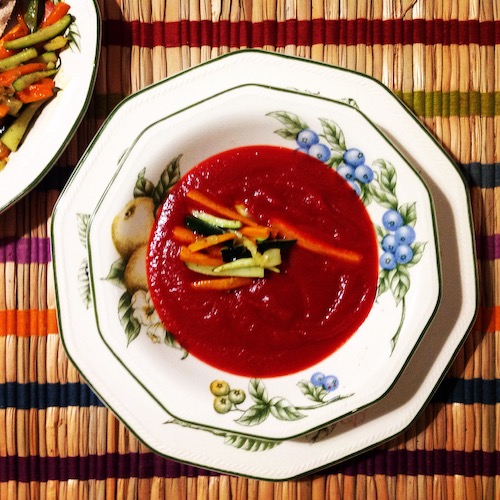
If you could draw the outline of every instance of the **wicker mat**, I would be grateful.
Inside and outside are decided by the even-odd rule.
[[[500,498],[500,291],[496,287],[497,250],[500,258],[500,237],[495,202],[500,174],[500,5],[497,0],[201,0],[99,0],[102,18],[102,50],[94,96],[84,120],[57,165],[35,190],[0,216],[0,498],[90,498],[247,499],[426,498]],[[406,431],[385,444],[303,479],[275,483],[214,473],[159,457],[139,442],[90,391],[66,357],[58,335],[49,240],[49,225],[54,202],[98,127],[121,99],[149,84],[227,52],[249,47],[306,57],[367,73],[385,84],[401,97],[456,161],[470,185],[481,277],[481,306],[476,324],[429,404]]]

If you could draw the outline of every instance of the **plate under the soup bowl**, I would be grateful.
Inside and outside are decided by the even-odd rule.
[[[144,129],[123,153],[115,176],[106,188],[89,221],[87,237],[90,279],[96,323],[102,340],[117,360],[165,412],[165,420],[172,418],[186,426],[216,431],[221,429],[240,435],[272,440],[283,440],[303,435],[324,427],[383,398],[400,376],[436,313],[441,296],[439,257],[432,197],[419,174],[382,132],[351,102],[339,102],[316,95],[254,84],[246,84],[223,91],[155,122]],[[341,181],[342,187],[362,205],[372,228],[375,256],[373,304],[358,329],[333,352],[325,352],[309,365],[283,373],[247,368],[243,374],[206,361],[185,349],[169,326],[161,322],[148,288],[146,255],[150,252],[156,216],[161,230],[162,203],[200,162],[224,152],[251,146],[302,149],[295,155],[314,155],[322,161],[321,167]],[[138,218],[119,236],[126,242],[117,242],[116,220],[135,214]],[[341,291],[334,286],[320,290],[323,295],[342,296]],[[224,291],[213,294],[217,307],[224,308]],[[238,325],[240,333],[249,328],[248,323]],[[131,267],[140,277],[131,281]],[[279,278],[287,279],[286,264]],[[273,280],[273,273],[267,273],[264,279]],[[266,350],[266,341],[261,339],[262,351]],[[303,243],[299,233],[296,244]],[[190,271],[193,280],[198,273]]]

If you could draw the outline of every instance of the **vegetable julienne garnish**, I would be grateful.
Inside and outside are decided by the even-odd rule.
[[[68,39],[64,34],[72,22],[72,17],[69,13],[70,5],[64,2],[55,3],[49,0],[29,0],[25,13],[17,15],[17,23],[0,38],[0,171],[4,168],[11,152],[17,151],[21,144],[38,112],[58,92],[54,79],[59,70],[59,54],[68,44]]]
[[[192,287],[198,289],[230,290],[251,284],[254,278],[265,278],[265,271],[279,272],[278,266],[282,263],[281,250],[282,242],[271,238],[273,228],[262,226],[241,211],[223,206],[197,190],[189,190],[187,197],[202,206],[204,210],[192,210],[191,214],[185,218],[185,227],[175,227],[173,237],[182,244],[179,257],[190,270],[213,278],[193,282]],[[296,241],[288,239],[283,248],[289,248]]]
[[[282,261],[281,250],[291,247],[295,243],[305,249],[346,262],[360,262],[361,255],[353,251],[336,247],[318,240],[280,219],[273,219],[272,227],[259,225],[241,207],[233,209],[223,206],[197,190],[190,190],[185,196],[217,214],[217,215],[201,210],[192,210],[191,215],[185,218],[185,227],[174,227],[174,238],[182,244],[179,257],[189,269],[197,273],[217,278],[193,282],[192,287],[221,290],[238,288],[252,283],[251,278],[264,278],[267,270],[279,274]],[[235,280],[220,279],[230,277],[247,278]],[[226,219],[220,215],[236,217]]]

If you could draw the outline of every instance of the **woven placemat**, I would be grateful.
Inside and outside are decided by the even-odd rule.
[[[0,217],[0,499],[31,498],[271,499],[404,498],[498,498],[500,494],[500,426],[498,421],[500,366],[500,293],[496,286],[500,241],[495,202],[500,175],[500,7],[495,0],[374,0],[340,1],[318,0],[247,0],[235,1],[99,0],[103,23],[102,53],[94,95],[85,119],[55,168],[37,188]],[[377,78],[401,97],[456,161],[470,185],[481,280],[481,305],[477,322],[432,400],[408,430],[381,446],[304,479],[276,483],[226,476],[161,458],[143,446],[98,400],[66,357],[58,335],[49,240],[50,215],[59,194],[89,142],[111,110],[121,99],[149,84],[227,52],[249,47],[301,56],[357,70]]]

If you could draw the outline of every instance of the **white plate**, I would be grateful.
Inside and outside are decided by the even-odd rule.
[[[86,111],[91,99],[97,71],[100,45],[101,29],[98,7],[94,0],[83,0],[71,3],[70,14],[74,15],[74,22],[70,28],[74,42],[61,53],[61,68],[55,79],[57,85],[61,90],[53,100],[45,106],[17,152],[11,153],[7,165],[0,173],[0,212],[6,209],[37,185],[53,166],[71,139]]]
[[[59,324],[62,340],[69,356],[97,394],[121,420],[152,450],[170,458],[223,472],[270,480],[289,479],[320,469],[381,443],[405,429],[415,418],[429,399],[465,338],[475,318],[477,307],[477,280],[469,197],[463,178],[455,166],[430,134],[393,94],[377,81],[350,71],[318,63],[260,51],[249,50],[235,52],[209,62],[145,89],[127,99],[116,108],[93,140],[57,203],[52,222],[52,242]],[[195,96],[202,99],[228,88],[247,83],[257,83],[293,88],[337,99],[353,98],[361,110],[383,130],[416,168],[431,191],[435,206],[442,261],[442,297],[439,309],[428,331],[409,364],[390,392],[379,402],[320,431],[280,443],[192,425],[169,418],[165,411],[118,361],[100,338],[90,301],[86,240],[88,219],[102,192],[114,175],[120,159],[135,137],[135,130],[142,130],[156,121],[189,105]],[[124,126],[132,114],[136,117],[134,131]],[[123,390],[117,393],[114,388],[121,384]]]
[[[97,325],[102,339],[119,361],[172,417],[191,423],[267,439],[290,439],[318,429],[377,401],[389,390],[409,360],[437,309],[440,291],[437,241],[431,197],[421,178],[379,130],[357,109],[347,104],[312,95],[260,85],[243,85],[222,92],[163,119],[142,130],[122,158],[116,174],[105,190],[89,223],[88,244],[91,287]],[[374,228],[380,235],[399,234],[384,228],[382,220],[386,214],[397,215],[394,206],[405,216],[405,222],[414,225],[417,239],[410,245],[399,248],[414,253],[411,260],[395,268],[395,256],[379,270],[378,296],[365,321],[351,338],[335,352],[307,368],[285,376],[249,378],[228,373],[210,366],[191,355],[185,355],[169,343],[158,342],[159,324],[152,325],[156,333],[152,343],[147,333],[151,326],[151,314],[134,316],[133,302],[142,311],[144,291],[128,293],[117,271],[124,269],[127,260],[120,257],[111,239],[111,227],[117,213],[137,195],[142,202],[148,194],[141,189],[146,179],[168,192],[163,182],[165,170],[176,179],[208,157],[229,149],[260,144],[296,149],[295,130],[305,124],[322,138],[319,145],[334,149],[326,164],[346,170],[340,158],[347,149],[356,147],[363,151],[366,163],[374,174],[371,182],[353,181],[363,198]],[[213,380],[224,380],[246,400],[233,405],[223,404],[228,413],[216,412],[213,406],[214,396],[208,389]],[[334,388],[318,382],[316,373],[335,376]],[[255,395],[257,387],[268,392],[269,411]],[[155,188],[150,193],[151,209],[155,202]],[[333,286],[322,293],[338,294]],[[379,245],[379,256],[388,257]],[[136,317],[145,323],[138,329]]]

